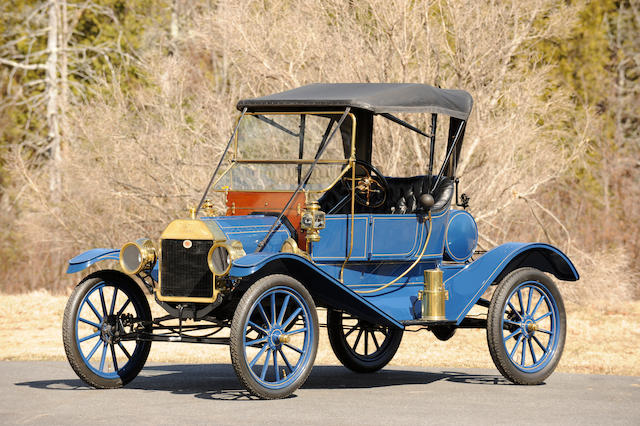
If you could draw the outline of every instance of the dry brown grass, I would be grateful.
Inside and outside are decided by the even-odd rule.
[[[632,375],[640,376],[640,360],[637,351],[640,341],[640,331],[637,326],[640,321],[640,302],[629,302],[612,309],[603,309],[590,306],[568,305],[568,332],[564,355],[557,371],[578,373]],[[61,322],[67,298],[43,292],[34,292],[22,295],[0,294],[2,309],[0,320],[0,360],[65,360],[61,336]],[[440,342],[429,332],[405,333],[401,346],[391,365],[435,367],[463,367],[494,368],[487,348],[484,330],[459,330],[453,338],[446,342]],[[230,363],[228,347],[219,346],[154,343],[149,361],[173,363]],[[326,332],[323,328],[316,364],[337,365],[337,361],[330,348]],[[162,314],[161,308],[152,302],[153,315]],[[324,312],[321,312],[320,322],[324,324]]]

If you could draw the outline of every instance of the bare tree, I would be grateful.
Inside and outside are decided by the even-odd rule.
[[[97,56],[113,70],[110,58],[114,56],[125,57],[118,45],[118,40],[103,41],[99,44],[80,44],[72,40],[74,36],[83,36],[75,31],[84,13],[105,17],[117,27],[118,22],[112,10],[90,1],[72,3],[62,0],[47,0],[10,11],[15,16],[14,21],[22,23],[5,34],[5,43],[0,46],[0,63],[10,70],[7,76],[7,95],[0,106],[0,111],[15,108],[24,112],[23,133],[18,142],[21,149],[27,150],[35,166],[48,171],[50,200],[55,203],[59,201],[62,188],[62,177],[63,143],[68,129],[66,118],[69,104],[85,97],[93,85],[104,80],[99,72],[91,65]],[[26,52],[18,46],[25,44],[29,47]],[[71,96],[72,87],[76,96]],[[17,87],[14,80],[20,83]]]
[[[51,168],[49,188],[53,202],[58,202],[61,183],[61,172],[60,167],[62,159],[61,154],[61,141],[59,121],[60,108],[58,71],[59,67],[58,54],[58,35],[60,23],[60,6],[58,0],[48,0],[48,26],[47,47],[48,55],[46,63],[46,92],[47,104],[46,109],[47,131],[47,148],[51,161],[49,167]]]

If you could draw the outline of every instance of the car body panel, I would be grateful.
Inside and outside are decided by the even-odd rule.
[[[555,275],[558,279],[574,281],[579,279],[578,272],[568,257],[557,248],[547,244],[537,243],[517,243],[513,242],[498,246],[462,268],[445,275],[444,282],[445,287],[449,292],[449,298],[446,302],[447,319],[460,323],[464,317],[491,284],[499,281],[510,272],[521,267],[533,267],[545,272]]]
[[[225,216],[206,218],[202,220],[215,222],[226,238],[228,240],[236,240],[241,242],[246,253],[250,253],[254,252],[259,244],[276,221],[277,217],[273,216],[257,215],[246,215],[244,216]],[[286,227],[281,223],[272,234],[264,249],[265,251],[274,252],[278,252],[285,240],[291,236],[291,234]]]
[[[359,295],[339,281],[329,275],[311,262],[301,256],[288,253],[254,253],[234,261],[229,274],[230,278],[238,278],[251,276],[266,266],[277,264],[281,271],[285,271],[296,276],[304,276],[308,279],[301,281],[312,295],[315,300],[320,302],[324,305],[332,308],[346,311],[356,316],[378,324],[399,328],[403,328],[402,324],[371,302]]]
[[[474,253],[476,249],[478,240],[478,230],[477,225],[472,215],[464,210],[452,210],[448,220],[444,243],[445,256],[450,260],[458,262],[466,262]]]
[[[421,303],[418,299],[418,291],[423,290],[425,270],[440,267],[443,271],[444,286],[449,292],[449,298],[446,302],[446,320],[459,324],[488,287],[513,270],[522,267],[535,267],[543,271],[554,274],[558,279],[577,280],[579,276],[574,266],[565,254],[551,245],[538,243],[507,243],[495,248],[469,263],[442,263],[437,259],[427,259],[420,262],[403,277],[391,285],[385,286],[406,271],[413,261],[348,262],[343,271],[343,282],[339,280],[342,262],[312,263],[300,256],[284,253],[260,253],[249,255],[235,261],[230,272],[231,276],[244,277],[255,273],[272,262],[285,258],[289,259],[291,264],[301,261],[307,268],[318,271],[318,276],[324,280],[325,284],[313,283],[318,294],[325,288],[333,285],[345,290],[345,297],[349,296],[352,301],[363,299],[380,309],[398,322],[416,320],[421,318]]]
[[[428,232],[427,220],[422,215],[412,214],[358,214],[354,215],[353,249],[349,257],[351,219],[350,215],[341,214],[339,215],[327,215],[326,222],[326,228],[320,232],[321,238],[319,242],[314,243],[311,257],[317,262],[336,261],[344,261],[348,256],[350,261],[373,261],[414,260],[421,254]],[[449,211],[445,211],[432,218],[433,229],[428,246],[423,259],[433,258],[438,259],[442,258],[443,243]]]
[[[120,249],[104,248],[95,248],[84,252],[74,257],[68,261],[68,267],[66,273],[70,274],[84,270],[95,263],[104,260],[119,260]]]

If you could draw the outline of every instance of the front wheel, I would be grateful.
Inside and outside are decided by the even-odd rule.
[[[264,399],[283,398],[291,394],[305,382],[312,368],[317,351],[319,330],[316,308],[311,296],[302,284],[289,276],[281,275],[270,275],[259,280],[248,289],[239,302],[233,317],[230,333],[230,352],[233,366],[239,379],[250,393]]]
[[[148,329],[152,317],[147,299],[138,285],[130,278],[116,271],[100,271],[90,275],[80,282],[71,295],[65,309],[63,321],[63,342],[67,358],[72,368],[83,381],[96,388],[118,388],[134,379],[144,366],[150,350],[151,341],[135,341],[136,332],[141,329]]]
[[[499,284],[490,303],[487,325],[487,339],[490,353],[495,365],[505,378],[516,384],[532,385],[542,383],[555,369],[562,355],[566,332],[566,316],[563,301],[557,286],[549,277],[537,269],[529,268],[521,268],[507,275]]]
[[[329,340],[335,355],[345,367],[360,373],[368,373],[378,371],[389,363],[397,351],[402,339],[403,331],[399,329],[376,325],[357,318],[352,317],[339,311],[329,310],[327,316],[327,328]]]

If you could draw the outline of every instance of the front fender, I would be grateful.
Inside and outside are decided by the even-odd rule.
[[[402,324],[367,300],[354,292],[342,283],[331,276],[303,257],[288,253],[254,253],[241,258],[234,261],[229,273],[230,277],[245,277],[269,268],[270,273],[284,272],[300,281],[307,289],[315,300],[330,308],[344,311],[356,317],[378,324],[404,329]]]
[[[95,248],[87,251],[76,256],[69,260],[69,265],[66,273],[70,274],[84,270],[93,264],[105,260],[119,260],[120,249],[99,248]]]
[[[449,291],[450,297],[446,303],[447,317],[452,318],[459,324],[465,316],[490,285],[499,281],[513,270],[524,267],[532,267],[554,275],[558,279],[568,281],[575,281],[579,279],[579,275],[575,267],[568,257],[556,247],[547,244],[537,243],[506,243],[489,251],[445,280],[445,288]]]

